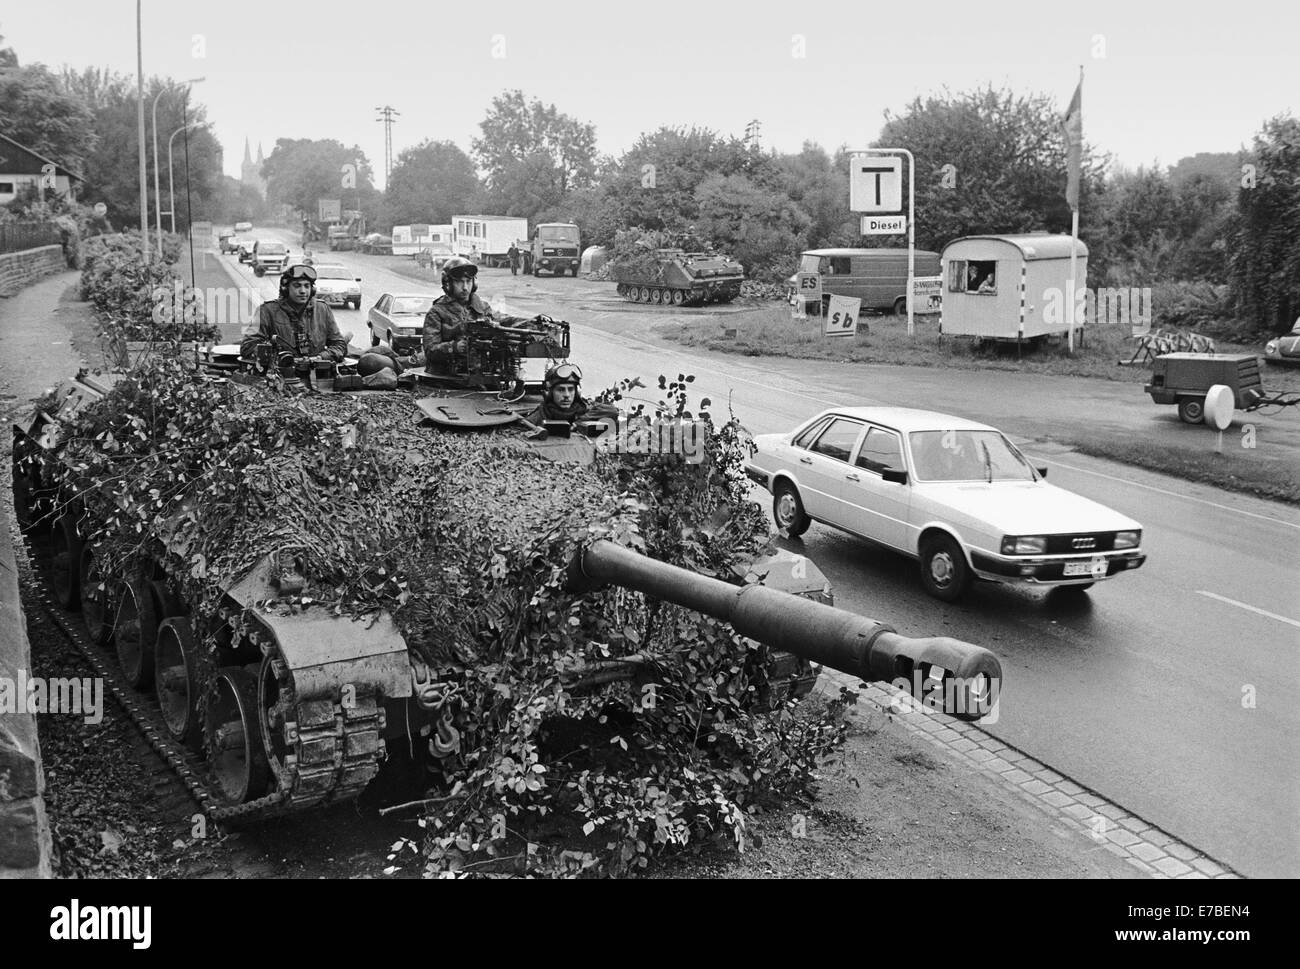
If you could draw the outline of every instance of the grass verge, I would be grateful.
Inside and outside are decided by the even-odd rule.
[[[856,337],[825,337],[820,316],[802,322],[791,320],[789,308],[783,303],[767,303],[721,319],[706,317],[662,324],[654,328],[656,334],[684,345],[752,356],[768,355],[807,359],[965,369],[994,369],[1043,374],[1090,377],[1139,384],[1148,378],[1149,366],[1119,366],[1133,356],[1135,345],[1127,327],[1108,325],[1089,328],[1081,345],[1070,354],[1064,337],[1050,337],[1038,346],[996,343],[977,344],[972,338],[940,336],[937,316],[916,317],[915,335],[907,335],[906,320],[887,315],[860,316]],[[1260,347],[1220,343],[1218,352],[1259,353]]]
[[[1207,446],[1194,448],[1172,445],[1153,448],[1147,443],[1097,435],[1084,434],[1061,439],[1082,453],[1233,491],[1291,504],[1300,504],[1300,481],[1294,460],[1253,453],[1248,461],[1239,459],[1229,453],[1219,454]],[[1231,428],[1225,434],[1225,441],[1232,442],[1237,429]],[[1225,442],[1225,451],[1234,444]]]

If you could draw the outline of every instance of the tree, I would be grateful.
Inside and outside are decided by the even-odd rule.
[[[773,160],[739,138],[726,138],[706,128],[683,129],[664,126],[652,133],[643,133],[632,147],[614,165],[603,183],[616,223],[626,226],[638,225],[650,229],[679,230],[696,221],[700,214],[696,190],[710,176],[743,175],[764,186],[779,180],[780,174]]]
[[[20,65],[16,54],[11,47],[0,48],[0,70],[16,68]],[[3,35],[0,35],[0,43],[3,43]]]
[[[801,249],[835,246],[855,246],[860,242],[859,219],[849,208],[848,159],[841,148],[834,159],[816,143],[806,141],[798,154],[776,156],[775,164],[781,172],[786,193],[810,219],[801,239]]]
[[[1300,313],[1300,121],[1287,113],[1267,120],[1255,138],[1250,163],[1254,166],[1253,177],[1242,174],[1237,195],[1237,210],[1230,234],[1229,278],[1233,299],[1240,313],[1259,329],[1284,333]]]
[[[955,238],[971,234],[1070,230],[1070,212],[1064,196],[1067,175],[1061,110],[1048,95],[1020,96],[990,87],[985,90],[915,99],[899,116],[888,111],[876,145],[911,149],[916,159],[916,238],[919,247],[937,249]],[[1105,161],[1096,159],[1085,144],[1080,196],[1081,234],[1092,199],[1104,172]]]
[[[793,271],[800,247],[800,240],[812,221],[787,195],[762,188],[742,174],[728,176],[711,175],[702,182],[696,191],[699,213],[696,228],[698,233],[735,257],[744,265],[748,277],[767,281],[779,281]]]
[[[14,66],[0,67],[0,130],[19,143],[63,166],[80,173],[86,157],[95,145],[92,114],[83,100],[65,90],[57,77],[43,65],[17,66],[15,58]]]
[[[377,208],[377,194],[371,182],[371,168],[363,152],[356,146],[347,148],[335,139],[292,139],[280,138],[263,165],[262,174],[267,180],[267,201],[288,204],[300,212],[315,218],[319,199],[339,199],[344,209],[358,208],[373,210]],[[355,169],[355,185],[345,188],[343,167],[351,164]]]
[[[485,173],[488,189],[495,193],[502,189],[504,180],[519,185],[518,171],[509,175],[521,159],[539,152],[549,157],[560,196],[592,184],[596,172],[595,128],[558,111],[555,105],[545,105],[536,98],[526,102],[522,91],[506,91],[494,98],[486,117],[480,124],[483,136],[472,141],[473,156]]]
[[[390,224],[405,224],[415,222],[449,223],[454,214],[466,212],[481,189],[472,159],[453,142],[427,140],[421,144],[401,152],[391,172],[385,195],[385,221]]]

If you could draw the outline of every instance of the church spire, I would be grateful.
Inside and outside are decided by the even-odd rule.
[[[251,163],[251,159],[249,139],[246,136],[245,143],[244,164],[246,165]]]

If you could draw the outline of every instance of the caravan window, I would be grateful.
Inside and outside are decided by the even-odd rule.
[[[971,260],[966,262],[964,291],[968,293],[987,294],[996,294],[996,260]]]

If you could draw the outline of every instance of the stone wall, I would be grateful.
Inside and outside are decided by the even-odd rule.
[[[35,714],[9,710],[14,706],[25,710],[25,698],[13,696],[22,670],[24,679],[32,670],[25,620],[19,595],[18,577],[10,531],[10,515],[7,507],[0,506],[0,691],[6,691],[11,702],[0,708],[0,877],[51,877],[51,839],[43,799],[44,782]]]
[[[61,246],[52,245],[17,252],[0,254],[0,297],[12,296],[24,287],[47,275],[63,271],[67,268]]]

